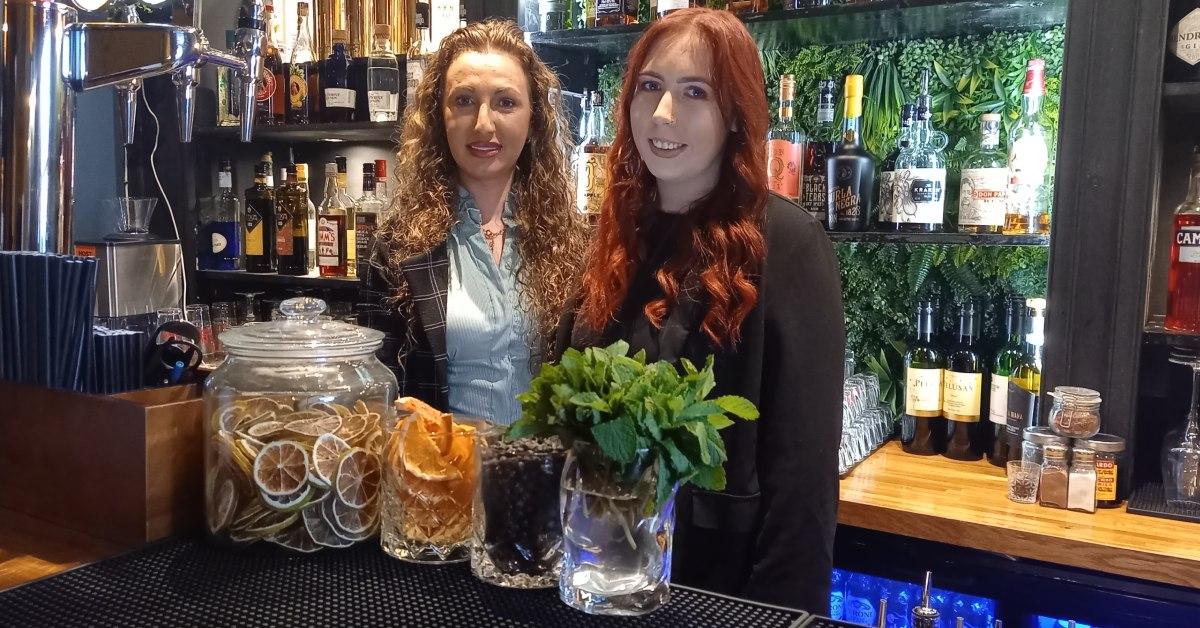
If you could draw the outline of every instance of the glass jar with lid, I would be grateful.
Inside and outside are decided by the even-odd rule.
[[[323,300],[297,297],[280,303],[281,320],[237,327],[220,335],[229,357],[207,380],[204,387],[206,524],[211,538],[223,544],[238,546],[264,541],[301,552],[313,552],[325,547],[346,547],[377,535],[383,430],[393,424],[397,383],[393,374],[374,356],[383,339],[382,332],[328,319]]]
[[[1089,438],[1100,431],[1101,420],[1099,411],[1101,403],[1100,394],[1094,390],[1078,387],[1058,386],[1049,394],[1054,400],[1049,414],[1048,423],[1056,434],[1071,438]]]
[[[1096,476],[1096,508],[1114,508],[1120,506],[1127,494],[1126,480],[1122,479],[1122,470],[1128,463],[1125,439],[1119,436],[1100,433],[1088,439],[1075,441],[1076,447],[1085,447],[1095,451],[1094,460]]]
[[[1048,445],[1060,445],[1064,447],[1070,445],[1070,439],[1057,435],[1048,427],[1040,426],[1038,427],[1028,427],[1023,430],[1022,452],[1021,459],[1026,462],[1031,462],[1041,465],[1044,460],[1044,448]]]
[[[1064,509],[1068,507],[1068,493],[1069,469],[1067,461],[1068,447],[1056,444],[1045,445],[1039,488],[1039,505]]]

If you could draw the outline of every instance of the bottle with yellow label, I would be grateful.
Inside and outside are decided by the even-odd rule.
[[[309,7],[308,2],[299,2],[297,6],[297,29],[287,69],[286,104],[286,120],[288,124],[309,124],[311,112],[310,81],[309,77],[313,70],[312,63],[314,61],[308,23]]]
[[[275,193],[267,181],[271,166],[266,162],[260,162],[255,171],[255,185],[245,191],[245,210],[243,216],[243,237],[245,244],[245,270],[254,273],[272,273],[276,271],[275,242],[276,221],[275,208]]]
[[[916,312],[916,337],[906,352],[904,359],[905,366],[904,411],[901,421],[901,445],[903,450],[909,453],[921,455],[935,455],[945,451],[946,426],[942,414],[943,373],[945,366],[945,357],[934,339],[937,327],[935,323],[937,307],[935,300],[925,299],[918,304]]]
[[[598,90],[591,93],[591,107],[588,120],[588,129],[577,150],[576,169],[576,184],[577,188],[576,207],[581,212],[594,217],[599,213],[606,185],[607,173],[607,157],[610,146],[607,139],[607,114],[604,93]]]
[[[979,308],[972,299],[958,305],[958,323],[957,342],[947,356],[943,385],[942,415],[945,419],[947,432],[945,456],[957,460],[978,460],[982,458],[985,448],[983,427],[980,423],[986,366],[978,348],[979,331],[981,320]]]

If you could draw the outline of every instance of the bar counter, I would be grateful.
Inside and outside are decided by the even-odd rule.
[[[1007,498],[1005,471],[984,461],[962,462],[939,456],[917,456],[904,453],[897,442],[889,442],[863,462],[841,481],[839,523],[889,533],[1166,584],[1200,588],[1200,545],[1196,541],[1200,525],[1127,513],[1124,507],[1098,510],[1092,514],[1011,502]]]

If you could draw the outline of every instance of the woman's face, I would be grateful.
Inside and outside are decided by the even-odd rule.
[[[650,171],[656,177],[661,192],[691,191],[698,197],[710,191],[719,177],[722,155],[729,130],[717,102],[710,69],[713,64],[711,52],[706,44],[691,32],[657,42],[651,50],[646,63],[637,78],[637,88],[630,105],[630,125],[636,148]]]
[[[458,56],[448,68],[443,103],[443,114],[450,151],[458,168],[460,181],[465,185],[509,179],[528,138],[532,110],[529,80],[518,61],[506,53],[468,51]]]

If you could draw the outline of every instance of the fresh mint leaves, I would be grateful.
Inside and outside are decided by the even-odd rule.
[[[730,395],[708,399],[715,385],[711,354],[701,370],[685,359],[681,360],[682,372],[666,361],[646,365],[644,351],[628,357],[629,345],[621,340],[606,348],[567,349],[558,365],[543,365],[528,391],[517,397],[522,404],[522,417],[508,428],[507,438],[558,436],[568,446],[578,440],[595,444],[621,476],[646,459],[638,453],[644,450],[660,462],[655,507],[667,501],[675,485],[690,482],[709,490],[724,489],[726,449],[718,431],[735,423],[728,415],[746,420],[758,419],[758,409],[746,398]]]

